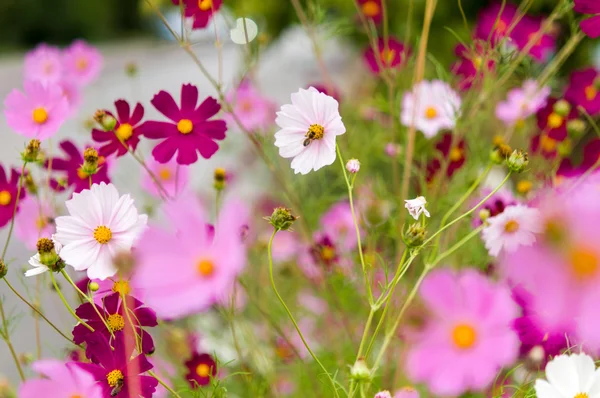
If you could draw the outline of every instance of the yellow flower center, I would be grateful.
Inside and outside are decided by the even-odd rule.
[[[533,184],[531,181],[527,180],[522,180],[517,183],[517,188],[516,186],[517,192],[519,192],[520,194],[524,194],[529,193],[533,186]]]
[[[93,235],[97,242],[101,244],[105,244],[109,242],[112,238],[112,232],[109,227],[103,226],[98,226],[94,231]]]
[[[564,118],[558,114],[554,112],[552,112],[548,117],[547,122],[548,126],[553,129],[555,129],[561,127],[564,121]]]
[[[169,181],[171,178],[172,174],[170,169],[165,167],[166,168],[161,168],[158,173],[161,180],[165,181]]]
[[[253,105],[252,101],[248,100],[240,100],[239,105],[239,106],[243,112],[249,112],[253,109]]]
[[[213,4],[212,0],[198,0],[198,7],[203,11],[207,11],[211,9],[213,5]]]
[[[324,134],[324,127],[318,124],[311,124],[309,127],[308,131],[305,136],[306,137],[311,140],[319,140],[323,138]]]
[[[574,398],[589,398],[589,395],[586,393],[579,393],[575,395]]]
[[[473,346],[476,340],[476,333],[473,327],[467,324],[460,324],[453,329],[452,334],[452,338],[454,343],[458,348],[463,349],[467,349]]]
[[[123,123],[117,128],[116,133],[117,137],[122,141],[127,141],[132,136],[133,132],[133,127],[129,124],[127,123]]]
[[[68,398],[85,398],[84,396],[77,394],[73,395],[72,395]]]
[[[80,168],[77,170],[77,174],[79,178],[83,180],[84,179],[88,178],[88,176],[82,168]]]
[[[322,248],[321,252],[321,256],[324,261],[330,261],[334,259],[336,254],[334,249],[332,247],[326,246]]]
[[[479,70],[481,68],[483,61],[481,57],[479,56],[477,56],[472,59],[473,66],[474,66],[476,70]]]
[[[9,191],[5,190],[1,190],[3,191],[0,191],[0,205],[2,206],[6,206],[10,204],[12,199],[12,196]]]
[[[437,110],[433,107],[427,107],[425,111],[425,117],[428,119],[432,119],[436,118],[438,114]]]
[[[380,7],[379,5],[376,1],[370,0],[362,4],[362,11],[365,15],[365,16],[373,18],[374,17],[380,14]]]
[[[123,295],[127,295],[129,294],[131,289],[129,284],[128,281],[115,281],[111,290],[114,292],[118,292],[118,293]]]
[[[41,107],[38,107],[33,110],[32,117],[33,121],[38,124],[44,124],[48,119],[48,114],[45,108]]]
[[[510,220],[505,224],[504,229],[506,233],[513,233],[519,230],[519,224],[517,221],[513,220]]]
[[[40,216],[36,221],[36,226],[38,230],[42,230],[44,228],[48,225],[48,218],[46,217]]]
[[[207,259],[201,259],[197,264],[197,269],[200,274],[205,277],[208,277],[212,275],[215,267],[213,262],[211,260]]]
[[[461,160],[463,157],[463,152],[459,147],[455,147],[450,150],[449,157],[452,162],[456,162]]]
[[[551,138],[546,135],[542,135],[540,139],[540,145],[543,151],[548,153],[552,152],[556,150],[557,143],[556,140],[555,140]]]
[[[587,100],[590,101],[594,100],[596,97],[598,93],[596,88],[592,85],[585,87],[585,95]]]
[[[87,58],[85,57],[79,57],[76,61],[76,68],[78,71],[82,71],[86,70],[89,64],[89,62]]]
[[[182,134],[188,134],[192,132],[193,128],[193,124],[191,120],[187,119],[182,119],[178,122],[177,127],[178,131]]]
[[[106,320],[109,327],[112,331],[119,331],[123,330],[125,326],[125,322],[123,317],[119,314],[113,314],[108,316]]]
[[[203,377],[208,377],[210,373],[211,367],[207,364],[202,363],[204,364],[199,364],[196,368],[196,372],[198,376]]]
[[[386,65],[390,65],[395,58],[396,54],[396,51],[392,49],[385,49],[381,50],[380,55],[381,62],[385,64]]]
[[[596,252],[586,247],[577,247],[569,251],[569,257],[573,272],[576,278],[580,280],[586,280],[596,275],[598,270],[599,260]]]
[[[106,377],[108,383],[110,387],[115,387],[116,385],[124,380],[124,376],[122,372],[119,370],[114,370],[109,373],[108,373]]]

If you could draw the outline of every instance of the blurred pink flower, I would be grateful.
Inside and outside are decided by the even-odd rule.
[[[342,201],[331,206],[327,212],[322,215],[320,222],[321,230],[343,250],[352,250],[356,249],[358,241],[357,235],[355,230],[355,226],[349,202]],[[362,237],[365,232],[359,229]],[[356,215],[358,222],[360,219],[360,215]]]
[[[15,209],[15,205],[17,202],[17,197],[20,174],[16,169],[5,169],[0,163],[0,228],[11,222]],[[19,203],[17,209],[17,215],[20,210],[20,202],[26,195],[26,189],[21,189],[19,197]],[[10,173],[7,176],[6,172]]]
[[[420,395],[418,391],[412,387],[408,386],[406,386],[396,391],[393,397],[394,398],[420,398]]]
[[[499,102],[496,108],[496,116],[508,126],[512,126],[522,124],[524,120],[534,114],[544,106],[546,105],[547,99],[550,93],[550,87],[546,86],[542,88],[538,88],[536,80],[528,80],[524,82],[522,87],[511,90],[508,94],[506,101]]]
[[[534,40],[538,33],[542,28],[543,21],[541,18],[537,18],[525,15],[516,26],[511,35],[519,50],[523,50],[530,45],[529,54],[536,62],[545,63],[555,51],[556,41],[554,37],[547,33],[542,34],[541,37],[531,44],[532,40]]]
[[[600,3],[596,0],[575,0],[574,2],[575,4],[574,11],[579,13],[586,14],[591,14],[592,16],[581,21],[580,26],[582,30],[585,34],[591,38],[596,38],[600,37]]]
[[[510,190],[506,189],[500,189],[479,207],[479,211],[486,210],[490,212],[490,217],[494,217],[500,214],[509,206],[516,205],[517,201]],[[492,190],[488,188],[486,189],[482,189],[480,195],[471,202],[471,207],[473,207],[490,194]],[[477,211],[473,218],[473,226],[476,227],[480,226],[482,222]]]
[[[273,261],[278,262],[284,262],[292,260],[298,253],[301,246],[297,234],[291,231],[279,231],[275,236],[272,247],[272,253]],[[264,237],[268,240],[270,237],[270,233]]]
[[[501,214],[487,219],[487,225],[482,232],[482,238],[491,256],[497,257],[500,253],[512,252],[523,246],[532,246],[536,241],[536,237],[542,230],[540,213],[537,209],[518,204],[519,205],[508,206]]]
[[[494,72],[495,66],[495,62],[491,59],[491,55],[487,53],[483,44],[479,41],[474,44],[473,49],[467,47],[463,44],[458,44],[455,48],[455,53],[459,60],[454,63],[452,67],[452,72],[460,78],[458,85],[460,90],[466,90],[470,88],[474,85],[480,83],[486,73]]]
[[[491,5],[484,9],[480,12],[475,30],[475,37],[486,42],[490,40],[494,46],[503,39],[507,37],[511,38],[514,31],[513,25],[517,20],[517,7],[511,3],[500,3],[500,1],[494,1]]]
[[[42,237],[50,238],[55,231],[54,221],[55,213],[51,205],[45,201],[39,201],[37,198],[29,196],[20,202],[20,206],[21,210],[15,220],[15,234],[25,245],[28,250],[36,250],[37,240]]]
[[[456,272],[441,269],[432,272],[424,281],[420,290],[420,295],[431,314],[431,318],[409,349],[406,364],[406,373],[416,382],[425,383],[433,395],[448,396],[457,396],[469,390],[480,391],[492,382],[501,367],[510,365],[517,358],[519,343],[518,337],[511,327],[513,319],[518,315],[518,307],[512,299],[508,288],[494,283],[478,272],[471,270]]]
[[[103,59],[102,55],[98,49],[88,44],[82,40],[75,40],[69,47],[65,48],[63,56],[63,63],[66,76],[79,85],[85,85],[94,81],[99,75],[101,71],[103,63]]]
[[[57,83],[61,80],[63,73],[63,66],[61,58],[61,51],[59,48],[42,43],[25,55],[24,72],[24,81],[37,81],[43,84],[53,83]]]
[[[90,398],[103,398],[102,388],[98,385],[92,375],[74,363],[66,363],[56,360],[40,360],[32,364],[32,369],[44,377],[39,379],[29,379],[20,386],[18,396],[22,398],[36,398],[40,397],[49,398],[81,397]]]
[[[373,74],[378,75],[381,71],[380,65],[385,69],[400,69],[405,64],[406,60],[411,54],[411,49],[403,43],[392,37],[391,36],[388,40],[387,50],[384,39],[379,39],[377,46],[377,51],[370,47],[365,52],[363,56],[365,62]]]
[[[189,167],[184,165],[179,165],[174,158],[166,163],[160,163],[152,158],[145,160],[148,167],[156,177],[170,197],[174,197],[183,192],[189,183]],[[160,190],[155,182],[148,172],[144,170],[141,182],[142,188],[151,195],[157,198],[161,197]]]
[[[63,96],[67,101],[68,105],[68,116],[71,116],[76,113],[78,109],[81,104],[82,99],[81,98],[80,87],[72,81],[64,78],[57,83],[60,88],[61,88]]]
[[[233,105],[233,112],[245,129],[251,132],[260,132],[265,133],[270,127],[274,125],[276,108],[275,104],[260,93],[249,80],[245,80],[240,83],[237,91],[231,90],[227,93],[226,101]],[[225,119],[230,126],[234,126],[236,122],[230,114],[226,114]]]
[[[565,98],[576,106],[581,106],[592,116],[596,116],[600,111],[600,96],[598,91],[600,87],[598,87],[600,79],[598,71],[594,68],[585,69],[573,72],[570,77],[570,82],[565,94]]]
[[[218,11],[222,4],[222,0],[185,0],[185,17],[193,17],[193,29],[198,29],[205,28],[213,17],[214,12]]]
[[[328,307],[327,302],[323,300],[319,297],[314,294],[306,289],[299,292],[297,297],[298,305],[302,308],[307,310],[315,315],[322,315],[326,312]]]

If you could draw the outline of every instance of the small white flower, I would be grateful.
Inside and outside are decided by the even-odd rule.
[[[430,217],[430,213],[428,211],[425,207],[427,202],[424,196],[420,196],[416,198],[411,200],[405,200],[405,207],[408,211],[411,216],[416,220],[418,220],[421,214],[425,214],[426,217]]]
[[[483,230],[482,235],[485,245],[490,255],[496,257],[502,249],[508,252],[513,252],[520,246],[531,246],[536,240],[536,234],[540,233],[542,229],[539,210],[522,205],[507,206],[504,211],[500,214],[487,220],[488,226]]]
[[[120,252],[128,252],[145,228],[147,223],[147,215],[139,215],[134,205],[134,200],[128,195],[120,196],[114,185],[103,182],[99,185],[94,183],[90,190],[85,190],[78,194],[73,194],[72,198],[65,203],[70,215],[56,218],[56,231],[55,238],[62,244],[61,257],[64,261],[78,271],[87,270],[87,274],[90,279],[99,279],[103,280],[114,275],[117,271],[113,264],[113,256]]]
[[[49,268],[45,265],[41,263],[40,258],[40,254],[37,252],[34,256],[30,257],[28,263],[33,267],[25,272],[25,276],[27,277],[39,275],[45,272],[49,271]],[[60,252],[63,246],[57,241],[53,234],[52,239],[54,246],[55,253],[60,256]]]
[[[238,18],[236,21],[236,27],[230,30],[230,34],[231,40],[236,44],[243,45],[252,42],[256,37],[258,33],[258,28],[256,23],[252,20],[248,18]]]
[[[291,95],[292,104],[283,105],[277,114],[276,123],[281,129],[275,133],[275,144],[279,149],[279,154],[285,158],[294,158],[291,165],[296,173],[307,174],[312,170],[316,171],[324,166],[332,164],[336,158],[336,136],[344,134],[346,130],[339,112],[339,105],[337,100],[318,91],[313,86],[308,89],[301,89]]]
[[[356,174],[360,169],[360,162],[356,159],[351,159],[346,163],[346,167],[347,171],[353,174]]]
[[[556,356],[547,364],[545,369],[547,381],[542,379],[536,379],[535,388],[537,398],[600,398],[600,370],[596,369],[593,359],[584,353],[579,354],[563,355]]]
[[[408,127],[413,125],[419,130],[428,138],[435,136],[440,130],[447,129],[454,129],[457,118],[460,112],[461,100],[458,94],[445,82],[438,80],[432,81],[423,81],[413,87],[412,91],[405,94],[403,100],[401,116],[401,120],[402,124]]]

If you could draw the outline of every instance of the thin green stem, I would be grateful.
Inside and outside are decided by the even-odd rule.
[[[50,274],[53,285],[59,296],[64,305],[74,318],[77,320],[82,324],[89,330],[92,332],[96,331],[89,325],[80,318],[71,307],[65,298],[56,281],[52,271],[50,271]]]
[[[485,227],[485,225],[482,225],[472,231],[454,245],[444,252],[437,257],[434,261],[430,263],[430,267],[433,267],[438,264],[438,263],[452,254],[461,247],[468,241],[481,232]]]
[[[7,322],[2,302],[3,300],[0,299],[0,316],[2,323],[2,335],[7,345],[12,356],[18,371],[21,381],[25,381],[25,377],[19,359],[13,346],[11,342],[8,327],[8,322]]]
[[[321,368],[327,376],[332,385],[335,396],[339,398],[339,395],[336,384],[328,371],[311,349],[301,331],[294,317],[277,289],[274,278],[273,270],[272,247],[274,238],[278,230],[274,229],[268,244],[268,251],[269,269],[270,279],[273,290],[282,306],[283,306],[289,318],[292,322],[298,334],[307,350],[315,361]]]
[[[15,219],[22,188],[23,182],[23,178],[27,162],[24,162],[21,171],[21,173],[19,177],[19,181],[17,193],[13,210],[13,212],[6,242],[5,243],[0,260],[4,260],[10,241],[14,227]]]
[[[542,87],[546,84],[548,80],[553,74],[564,62],[573,52],[579,43],[585,38],[585,34],[581,31],[576,35],[571,37],[569,41],[564,45],[559,53],[547,67],[542,72],[538,80],[538,87]]]
[[[177,398],[181,398],[181,396],[170,387],[158,376],[152,371],[148,371],[148,374],[156,379],[158,382],[160,384],[175,397]]]

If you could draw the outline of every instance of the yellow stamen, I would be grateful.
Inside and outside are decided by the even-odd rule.
[[[124,377],[123,373],[119,370],[114,370],[110,372],[109,372],[106,377],[108,383],[110,387],[115,387],[118,383],[123,381]]]
[[[551,138],[546,135],[542,135],[540,138],[540,145],[543,151],[547,153],[550,153],[556,150],[557,143],[556,140],[555,140]]]
[[[433,107],[427,107],[425,111],[425,117],[428,119],[432,119],[436,118],[438,114],[437,110]]]
[[[517,221],[513,220],[509,220],[505,225],[504,230],[508,233],[513,233],[519,230],[519,224]]]
[[[2,190],[1,192],[0,190],[0,205],[2,206],[6,206],[10,204],[12,199],[12,196],[10,192],[6,190]]]
[[[204,378],[209,376],[211,368],[208,364],[206,364],[202,363],[204,364],[200,364],[196,367],[196,371],[197,375]]]
[[[88,178],[88,176],[86,172],[81,168],[80,167],[77,171],[77,174],[79,178],[83,180]]]
[[[89,62],[87,58],[83,57],[79,57],[76,61],[76,69],[79,71],[83,71],[87,69],[89,64]]]
[[[177,127],[178,131],[182,134],[188,134],[192,132],[193,128],[193,124],[191,120],[187,119],[182,119],[178,122]]]
[[[336,254],[334,249],[332,247],[326,246],[322,248],[321,252],[321,256],[324,261],[330,261],[334,259]]]
[[[554,112],[553,112],[548,116],[547,123],[550,128],[555,129],[561,127],[564,121],[563,117]]]
[[[121,280],[123,281],[115,281],[111,290],[114,292],[117,292],[123,295],[127,295],[129,294],[131,289],[129,284],[128,281],[127,281]]]
[[[455,147],[450,150],[449,157],[452,162],[456,162],[461,160],[463,157],[463,151],[459,147]]]
[[[361,8],[364,15],[372,18],[378,16],[380,12],[380,7],[379,5],[376,1],[370,0],[363,3]]]
[[[574,396],[574,398],[589,398],[589,395],[586,393],[582,393],[584,392],[580,393],[579,393]]]
[[[589,101],[593,101],[596,97],[598,93],[596,88],[592,85],[585,87],[585,95],[587,100]]]
[[[318,124],[312,124],[311,126],[310,124],[308,131],[305,136],[310,139],[315,140],[319,140],[323,138],[324,134],[324,127]]]
[[[171,171],[170,169],[165,167],[166,168],[161,168],[158,173],[161,180],[165,181],[169,181],[171,179],[172,175]]]
[[[211,9],[213,5],[213,4],[212,0],[198,0],[198,7],[203,11],[207,11]]]
[[[477,56],[472,59],[473,66],[474,66],[476,70],[479,70],[481,68],[483,61],[481,57],[479,56]]]
[[[117,128],[116,133],[117,137],[122,141],[127,141],[132,136],[133,132],[133,127],[129,124],[127,123],[123,123]]]
[[[48,119],[48,114],[45,108],[41,107],[38,107],[33,110],[32,117],[33,121],[38,124],[44,124]]]
[[[392,63],[396,56],[396,51],[392,49],[382,49],[380,53],[380,58],[382,63],[386,65],[390,65]]]
[[[460,324],[455,327],[452,332],[452,338],[454,343],[458,348],[463,349],[467,349],[473,346],[476,340],[476,333],[473,327],[467,324]]]
[[[517,188],[516,186],[517,191],[521,194],[526,194],[532,190],[533,184],[531,181],[527,180],[522,180],[517,183]]]
[[[570,250],[569,255],[571,266],[576,278],[582,280],[587,280],[597,274],[599,263],[598,255],[595,251],[585,247],[577,247]]]
[[[94,231],[93,237],[97,240],[97,242],[101,244],[105,244],[109,242],[112,238],[112,232],[109,227],[103,226],[98,226]]]
[[[211,260],[205,259],[201,259],[197,264],[197,269],[200,274],[205,277],[211,276],[213,273],[215,268],[214,264]]]
[[[123,330],[125,326],[125,322],[123,317],[119,314],[113,314],[108,316],[106,320],[109,327],[112,331],[119,331]]]

